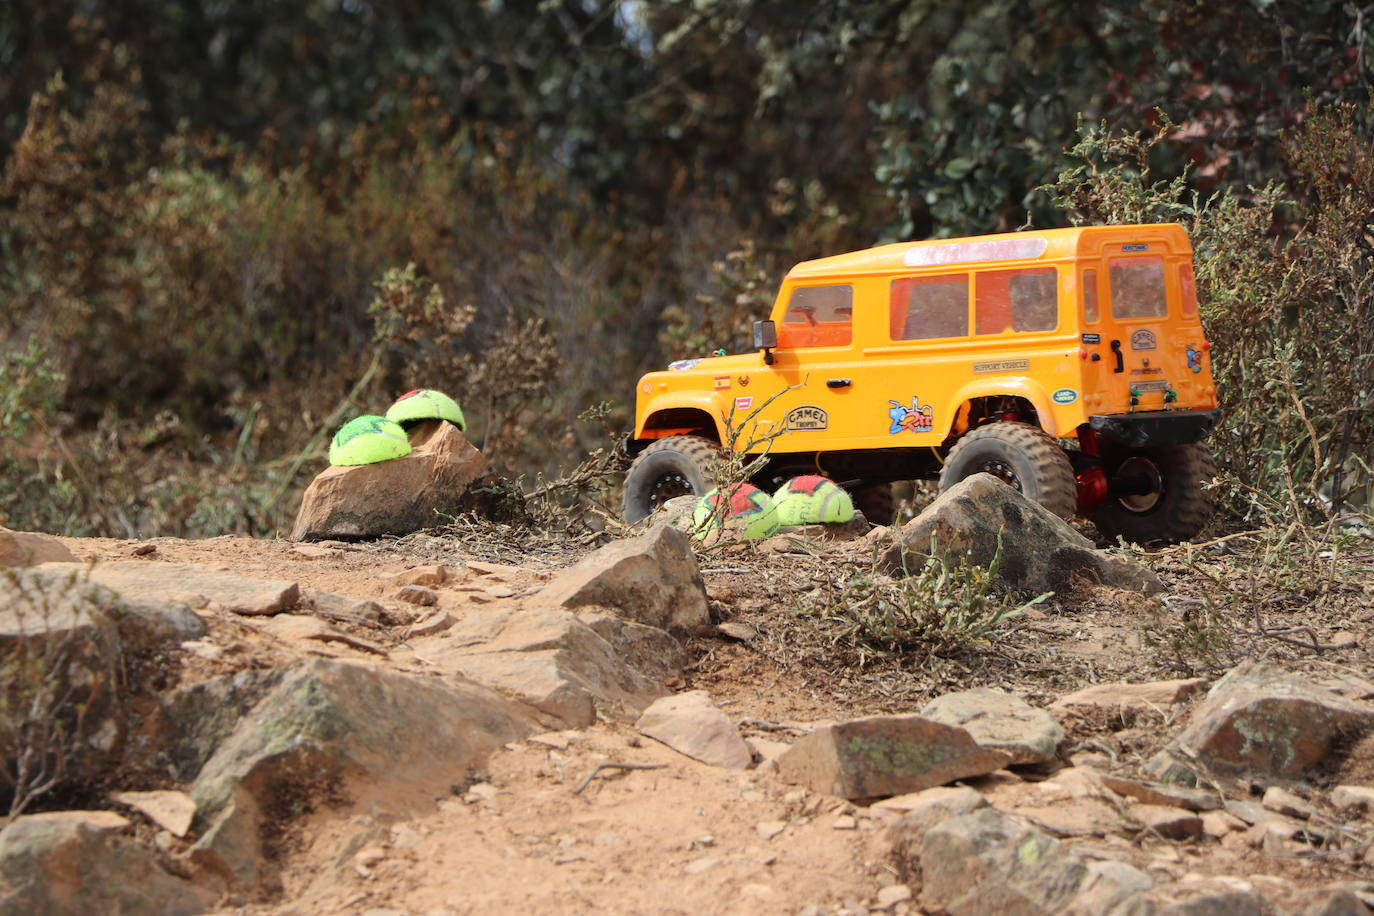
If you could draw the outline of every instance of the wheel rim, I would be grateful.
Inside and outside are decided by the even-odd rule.
[[[1005,462],[995,459],[990,459],[983,462],[973,469],[973,473],[988,473],[998,478],[1019,491],[1021,490],[1019,481],[1011,467]]]
[[[1146,492],[1118,497],[1118,501],[1126,510],[1136,513],[1145,513],[1155,508],[1163,497],[1165,485],[1163,476],[1155,462],[1143,456],[1133,456],[1121,464],[1114,476],[1120,479],[1141,482],[1136,488]]]
[[[656,480],[649,494],[649,507],[651,513],[660,508],[670,499],[680,496],[695,494],[690,483],[682,474],[673,473],[661,477]]]

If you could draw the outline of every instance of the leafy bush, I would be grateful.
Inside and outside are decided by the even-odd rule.
[[[1369,252],[1359,246],[1363,230],[1374,211],[1374,148],[1352,105],[1314,109],[1301,125],[1284,135],[1284,151],[1298,182],[1291,189],[1272,183],[1243,194],[1228,188],[1205,196],[1190,188],[1186,175],[1157,181],[1152,170],[1153,159],[1176,128],[1166,120],[1149,135],[1117,132],[1087,124],[1069,155],[1073,161],[1047,189],[1078,223],[1179,221],[1187,228],[1193,241],[1201,311],[1225,418],[1209,442],[1227,476],[1245,486],[1231,489],[1230,508],[1237,517],[1267,522],[1269,501],[1248,498],[1244,490],[1282,499],[1285,510],[1320,515],[1331,505],[1324,497],[1339,474],[1350,475],[1350,458],[1374,453],[1374,417],[1368,408],[1374,385],[1374,284]]]

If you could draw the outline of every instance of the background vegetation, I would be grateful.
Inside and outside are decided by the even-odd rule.
[[[487,0],[481,3],[238,0],[29,0],[0,7],[0,524],[112,535],[272,533],[287,524],[300,488],[322,464],[321,439],[344,412],[379,409],[414,385],[440,387],[458,396],[489,452],[514,474],[533,475],[591,451],[604,435],[576,417],[604,399],[622,424],[634,376],[680,355],[739,345],[746,323],[766,308],[779,275],[794,261],[892,239],[973,234],[1081,220],[1179,219],[1194,233],[1207,324],[1230,420],[1215,442],[1225,468],[1254,491],[1234,512],[1263,514],[1266,499],[1320,514],[1373,450],[1374,338],[1364,232],[1374,203],[1369,97],[1373,43],[1358,4],[1301,0],[1108,0],[1088,7],[1070,0],[842,0],[806,5],[770,0]]]

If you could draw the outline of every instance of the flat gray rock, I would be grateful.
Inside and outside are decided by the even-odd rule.
[[[42,569],[47,572],[85,574],[91,582],[108,588],[130,601],[182,603],[193,609],[217,609],[245,615],[272,614],[295,606],[300,598],[299,586],[293,582],[277,580],[262,580],[194,565],[131,560],[107,562],[88,566],[80,564],[47,564]]]
[[[1056,719],[1046,711],[1032,707],[1017,696],[989,688],[975,688],[938,697],[921,710],[921,715],[939,722],[964,727],[979,745],[1008,753],[1011,764],[1034,764],[1048,762],[1056,758],[1058,745],[1065,739],[1065,732]]]

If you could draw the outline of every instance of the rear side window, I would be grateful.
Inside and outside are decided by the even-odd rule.
[[[892,282],[890,302],[890,335],[892,340],[915,340],[967,336],[969,324],[968,303],[968,277],[964,274],[946,276],[896,279]]]
[[[848,284],[797,288],[793,291],[781,324],[777,328],[779,349],[787,349],[848,345],[852,338],[853,289]]]
[[[997,334],[1009,331],[1025,332],[1054,330],[1058,323],[1057,271],[1051,267],[1047,268],[981,272],[975,275],[975,324],[977,334]]]
[[[1092,323],[1098,322],[1100,314],[1099,309],[1097,281],[1097,270],[1088,270],[1083,273],[1082,287],[1083,305],[1083,314],[1085,322]]]
[[[1197,314],[1198,306],[1193,269],[1191,264],[1185,263],[1180,265],[1179,270],[1181,297],[1181,310],[1183,315],[1190,316]]]
[[[1163,259],[1158,257],[1111,259],[1110,264],[1110,278],[1113,318],[1124,319],[1164,317],[1167,313],[1164,264]]]

